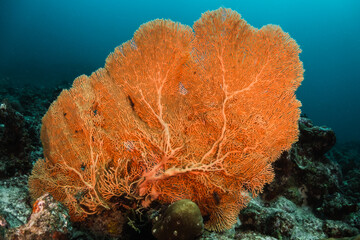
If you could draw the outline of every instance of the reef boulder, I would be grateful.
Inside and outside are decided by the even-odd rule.
[[[184,199],[175,202],[168,207],[164,213],[154,217],[153,222],[152,234],[159,240],[190,240],[202,234],[204,228],[203,219],[199,207],[195,203],[188,199]]]

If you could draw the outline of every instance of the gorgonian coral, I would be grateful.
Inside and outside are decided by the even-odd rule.
[[[71,89],[63,91],[44,116],[41,134],[45,159],[36,163],[29,181],[32,196],[37,197],[44,192],[49,192],[57,199],[69,207],[73,220],[80,220],[105,208],[147,206],[155,200],[165,203],[187,198],[197,203],[203,215],[209,215],[205,228],[218,231],[229,228],[236,220],[237,215],[249,200],[249,192],[255,195],[261,191],[264,185],[273,179],[272,163],[297,140],[300,102],[296,100],[295,91],[303,79],[303,68],[299,57],[300,49],[294,40],[277,26],[267,25],[259,30],[250,26],[234,11],[222,8],[215,11],[204,13],[192,28],[167,20],[155,20],[142,25],[135,33],[133,39],[121,45],[107,58],[105,67],[98,70],[89,77],[82,75],[75,80]]]

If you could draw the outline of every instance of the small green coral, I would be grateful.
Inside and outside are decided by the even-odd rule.
[[[195,203],[187,199],[177,201],[169,206],[163,215],[155,216],[154,222],[152,230],[152,234],[159,240],[189,240],[201,235],[204,229],[203,219],[199,207]]]

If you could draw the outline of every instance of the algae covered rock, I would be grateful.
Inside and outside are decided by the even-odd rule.
[[[71,224],[67,209],[60,203],[55,200],[50,194],[46,193],[35,201],[32,212],[31,216],[29,218],[27,223],[19,227],[10,229],[5,235],[5,239],[12,240],[18,240],[22,239],[37,240],[49,239],[58,240],[69,239],[70,234],[72,231],[72,224]]]
[[[201,235],[204,229],[203,219],[199,207],[195,203],[187,199],[177,201],[169,206],[166,210],[164,214],[160,214],[154,218],[154,222],[152,230],[152,234],[159,240],[189,240]]]

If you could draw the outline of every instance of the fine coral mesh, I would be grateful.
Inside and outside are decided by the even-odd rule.
[[[39,197],[44,192],[49,192],[68,207],[73,220],[81,221],[89,215],[120,207],[129,208],[147,207],[153,201],[168,203],[181,199],[190,199],[198,205],[203,215],[210,219],[205,223],[206,229],[218,231],[230,228],[236,221],[237,215],[250,199],[250,193],[254,196],[262,191],[264,184],[271,182],[274,176],[271,164],[297,140],[300,102],[296,100],[295,91],[303,79],[303,68],[299,57],[300,49],[294,40],[278,26],[269,25],[256,29],[243,20],[237,12],[222,8],[215,11],[205,12],[192,28],[167,20],[158,19],[144,24],[136,31],[133,38],[115,49],[106,60],[106,65],[89,76],[84,75],[76,78],[71,89],[63,91],[47,112],[42,121],[41,137],[45,159],[36,163],[29,181],[29,187],[33,198]]]

